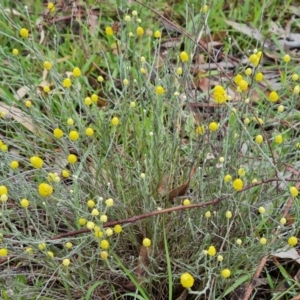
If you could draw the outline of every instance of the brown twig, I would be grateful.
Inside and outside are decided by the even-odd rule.
[[[112,227],[118,224],[120,225],[125,224],[134,223],[140,220],[158,215],[170,213],[178,211],[182,211],[187,209],[202,208],[211,205],[217,204],[231,197],[231,195],[225,195],[207,202],[194,204],[187,206],[181,205],[165,209],[158,210],[146,213],[126,219],[108,222],[103,224],[103,228]],[[90,229],[82,229],[78,230],[72,231],[66,233],[60,234],[50,238],[49,240],[55,240],[71,236],[79,235],[80,234],[90,232]],[[277,178],[271,178],[273,179],[268,179],[245,187],[239,192],[243,192],[250,189],[260,185],[280,180]]]

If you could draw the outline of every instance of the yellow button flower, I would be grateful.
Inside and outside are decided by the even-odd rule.
[[[193,276],[189,273],[185,272],[187,273],[182,274],[180,278],[180,282],[183,287],[186,288],[191,288],[194,284],[194,280]]]

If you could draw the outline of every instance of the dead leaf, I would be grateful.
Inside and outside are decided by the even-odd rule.
[[[163,198],[173,202],[173,199],[177,197],[182,196],[186,193],[188,187],[191,179],[194,174],[195,174],[196,170],[197,169],[193,167],[190,172],[189,177],[189,179],[182,185],[171,190],[168,194],[163,196]],[[158,189],[158,193],[161,195],[167,193],[167,187],[170,180],[170,179],[169,175],[165,175]]]
[[[249,26],[245,24],[239,23],[233,21],[227,20],[225,20],[226,23],[231,26],[237,31],[242,33],[250,37],[255,39],[261,43],[265,42],[264,41],[264,38],[262,34],[256,29]]]
[[[149,264],[149,256],[147,255],[151,254],[151,249],[150,247],[146,247],[142,245],[140,249],[139,258],[138,260],[137,267],[134,272],[137,277],[138,282],[141,282],[146,272],[145,273],[145,268],[147,268]],[[134,290],[136,288],[133,282],[131,282],[126,285],[126,288],[130,290]]]
[[[26,128],[33,133],[37,133],[38,132],[37,128],[33,125],[32,119],[21,110],[19,108],[11,106],[6,105],[5,103],[1,102],[0,105],[0,111],[2,112],[4,111],[7,115],[5,116],[13,118],[14,120],[18,122]]]
[[[145,273],[145,268],[147,268],[149,264],[149,259],[148,255],[151,250],[151,248],[146,247],[142,245],[140,250],[139,257],[138,265],[135,271],[136,276],[137,274],[138,279],[142,277]]]
[[[300,257],[296,249],[294,248],[289,248],[287,247],[278,252],[270,254],[276,257],[282,258],[291,259],[300,264]]]
[[[185,300],[187,297],[188,293],[187,289],[184,289],[184,290],[181,295],[177,298],[175,299],[178,300]]]
[[[96,35],[99,29],[99,25],[98,22],[99,16],[95,14],[90,13],[89,15],[88,22],[89,27],[89,31],[92,35]]]
[[[22,87],[17,90],[15,95],[14,96],[14,97],[16,100],[20,100],[31,90],[28,87],[24,86]]]

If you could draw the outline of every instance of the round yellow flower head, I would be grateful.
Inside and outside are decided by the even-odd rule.
[[[222,86],[218,85],[214,87],[213,93],[214,99],[218,104],[222,104],[222,103],[226,102],[227,98],[227,94],[225,90]]]
[[[262,135],[258,135],[255,137],[255,141],[257,144],[261,144],[263,141],[263,136]]]
[[[7,187],[4,185],[0,185],[0,196],[5,195],[9,194],[8,193]]]
[[[244,177],[246,174],[246,170],[243,168],[239,168],[238,170],[238,174],[240,177]]]
[[[159,95],[163,95],[165,92],[164,88],[161,86],[157,86],[156,89],[156,94]]]
[[[44,69],[49,70],[52,68],[52,64],[48,61],[45,61],[43,65],[44,67]]]
[[[123,83],[126,87],[129,83],[129,80],[125,78],[123,81]]]
[[[242,190],[243,186],[243,182],[242,180],[238,178],[239,179],[236,179],[234,180],[232,186],[233,184],[233,188],[237,191],[238,191]]]
[[[214,246],[210,246],[207,251],[207,254],[211,256],[215,256],[217,251],[216,252],[216,248]]]
[[[70,242],[67,242],[65,245],[65,246],[67,249],[71,249],[73,246],[74,245]]]
[[[68,118],[67,123],[70,127],[71,126],[74,125],[74,120],[72,118]]]
[[[34,156],[30,158],[30,161],[32,165],[34,168],[38,169],[42,168],[43,164],[43,160],[40,158],[36,156]]]
[[[252,69],[251,68],[247,68],[244,72],[245,72],[245,75],[250,76],[252,73]]]
[[[183,199],[183,205],[185,206],[189,206],[191,203],[189,199],[185,199],[184,201]]]
[[[101,83],[101,82],[105,81],[104,80],[103,76],[98,76],[97,79],[97,81]]]
[[[206,218],[210,218],[211,217],[211,213],[212,212],[209,211],[205,212],[205,216]]]
[[[96,225],[94,229],[95,233],[94,231],[94,235],[96,238],[100,238],[103,237],[103,233],[98,226],[97,226]],[[99,228],[99,230],[96,230],[97,227]]]
[[[17,161],[11,161],[10,166],[12,169],[17,169],[19,166],[19,162]]]
[[[7,194],[2,194],[0,197],[0,201],[2,202],[6,202],[8,199],[8,198]]]
[[[297,188],[293,186],[292,185],[289,189],[290,193],[292,196],[293,197],[297,197],[299,193]]]
[[[136,32],[138,36],[143,36],[144,32],[144,29],[143,28],[139,26],[138,28],[137,26]]]
[[[32,102],[30,100],[26,100],[25,102],[25,106],[28,108],[30,108],[32,106]]]
[[[95,206],[96,205],[94,200],[88,200],[87,202],[87,206],[90,208],[94,208]]]
[[[231,211],[227,211],[225,214],[226,218],[230,219],[231,217],[232,219],[232,212]]]
[[[259,207],[258,210],[260,214],[264,214],[265,212],[265,208],[263,207]]]
[[[209,130],[213,132],[218,130],[219,126],[219,124],[215,122],[211,122],[209,125]]]
[[[276,91],[272,91],[269,95],[269,100],[272,102],[277,102],[279,98],[279,97]]]
[[[260,244],[265,245],[267,243],[267,239],[263,237],[261,239],[260,237],[260,241],[259,239]]]
[[[226,183],[230,182],[232,180],[232,176],[228,174],[226,176],[225,174],[224,180]]]
[[[81,70],[77,67],[75,67],[72,72],[72,75],[75,77],[79,77],[81,74]]]
[[[94,131],[91,127],[87,127],[89,128],[86,128],[85,133],[87,136],[92,136],[94,133]]]
[[[106,251],[101,251],[100,253],[100,257],[104,260],[106,260],[108,257],[108,252]]]
[[[221,262],[223,261],[223,256],[222,255],[218,255],[217,258],[218,261]]]
[[[298,85],[296,85],[293,90],[293,92],[296,96],[297,95],[300,93],[300,86]]]
[[[142,243],[144,247],[149,247],[151,244],[151,240],[148,238],[144,238]]]
[[[258,66],[260,59],[260,57],[256,54],[252,54],[251,56],[250,54],[249,60],[252,64],[252,65],[256,67],[257,66]]]
[[[114,226],[114,232],[117,234],[121,233],[122,231],[123,230],[121,225],[118,224]]]
[[[68,155],[68,158],[67,159],[70,164],[73,164],[77,162],[77,156],[73,154]]]
[[[54,257],[54,253],[52,251],[48,251],[47,253],[49,257],[53,258]]]
[[[100,248],[104,249],[108,249],[109,247],[109,242],[106,240],[102,240],[100,243]]]
[[[0,248],[0,257],[4,257],[8,256],[8,250],[5,248]]]
[[[117,117],[113,117],[111,121],[111,125],[113,126],[117,126],[119,123],[119,118]]]
[[[292,247],[296,246],[298,244],[298,240],[297,237],[293,236],[289,237],[288,241],[288,245]]]
[[[50,91],[50,87],[49,86],[45,86],[44,85],[43,90],[45,93],[49,93]]]
[[[105,231],[106,236],[112,236],[113,234],[113,230],[111,228],[107,228]]]
[[[39,251],[40,249],[41,251],[46,249],[47,245],[46,247],[46,243],[42,243],[38,244]]]
[[[185,62],[189,60],[189,56],[188,56],[187,52],[183,51],[180,53],[180,58],[182,62]]]
[[[23,38],[28,38],[29,34],[29,31],[25,28],[21,28],[19,34],[20,32],[20,36]]]
[[[92,216],[98,216],[100,213],[98,209],[94,208],[91,213]]]
[[[62,262],[63,266],[68,267],[70,264],[71,263],[69,259],[66,258],[65,260],[64,258]]]
[[[127,14],[124,18],[125,23],[126,22],[130,22],[131,21],[131,17],[128,15]]]
[[[47,7],[50,12],[54,12],[55,11],[55,7],[54,3],[50,2],[47,4]]]
[[[78,222],[80,226],[82,226],[86,225],[87,221],[85,218],[79,218]]]
[[[206,14],[208,10],[208,6],[206,5],[204,5],[204,6],[200,8],[200,12],[204,14]]]
[[[274,140],[276,144],[277,143],[278,144],[282,144],[283,140],[283,139],[282,135],[276,135]]]
[[[20,204],[23,208],[27,208],[28,207],[30,203],[27,199],[23,198],[20,202]]]
[[[292,76],[292,79],[293,81],[297,81],[299,79],[299,75],[294,73]]]
[[[287,63],[292,59],[290,57],[287,53],[283,58],[284,62]]]
[[[111,36],[115,33],[114,32],[112,28],[113,27],[106,27],[105,30],[106,35]]]
[[[95,226],[95,223],[91,221],[89,221],[86,223],[86,227],[90,230],[93,230]]]
[[[176,71],[177,75],[182,75],[183,74],[183,70],[180,66],[179,69],[178,67]]]
[[[180,282],[183,287],[186,288],[191,288],[194,284],[194,280],[193,276],[189,273],[185,272],[187,273],[182,274],[180,278]]]
[[[75,130],[71,131],[70,130],[69,137],[71,141],[75,141],[78,140],[79,136],[79,133]]]
[[[84,100],[84,104],[87,106],[90,106],[92,103],[92,99],[90,97],[86,97]]]
[[[197,135],[204,135],[205,133],[205,129],[204,125],[200,125],[196,127],[195,132]]]
[[[46,183],[41,183],[38,188],[38,192],[41,196],[46,197],[51,196],[53,192],[53,187],[50,185]]]
[[[242,75],[239,74],[234,77],[234,82],[238,85],[241,80],[243,80],[243,79]]]
[[[33,255],[34,253],[33,248],[29,247],[28,246],[25,250],[26,253],[30,255]]]
[[[280,223],[283,225],[285,225],[287,222],[286,217],[285,219],[284,217],[280,219]]]
[[[255,79],[257,82],[261,82],[263,79],[263,74],[260,72],[258,72],[255,77]]]
[[[53,133],[54,137],[59,138],[61,138],[63,135],[63,131],[59,128],[55,128],[53,131]]]
[[[107,207],[110,207],[114,205],[114,200],[111,198],[110,198],[106,200],[105,203]]]
[[[156,38],[160,38],[161,36],[161,32],[157,30],[157,31],[154,32],[154,37]]]
[[[15,48],[12,50],[13,55],[17,56],[19,54],[19,50]]]
[[[231,271],[228,269],[223,269],[221,272],[221,276],[226,279],[227,278],[229,278],[231,274]]]
[[[69,79],[71,78],[65,78],[63,81],[62,85],[64,86],[62,87],[69,88],[70,88],[72,84],[71,80]]]
[[[241,91],[246,91],[248,88],[248,82],[244,80],[242,80],[238,83],[238,87],[239,87]]]
[[[242,240],[241,239],[237,239],[236,242],[237,245],[241,245],[242,244]]]
[[[104,223],[107,222],[108,218],[107,215],[101,215],[100,217],[100,221]]]

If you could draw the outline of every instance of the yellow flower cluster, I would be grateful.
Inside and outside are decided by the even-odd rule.
[[[218,85],[214,87],[213,94],[215,100],[218,104],[222,104],[222,103],[226,102],[227,98],[227,94],[225,90],[222,86]]]
[[[249,56],[249,60],[252,64],[253,66],[257,67],[261,59],[262,55],[262,51],[258,51],[258,52],[253,54]]]
[[[46,197],[51,196],[53,192],[53,187],[46,183],[41,183],[38,188],[38,191],[41,196]]]
[[[194,279],[192,275],[188,273],[185,273],[181,275],[180,280],[181,285],[185,288],[191,288],[194,284]]]
[[[40,158],[36,156],[34,156],[30,158],[30,161],[32,165],[34,168],[38,169],[42,168],[43,164],[43,160]]]

